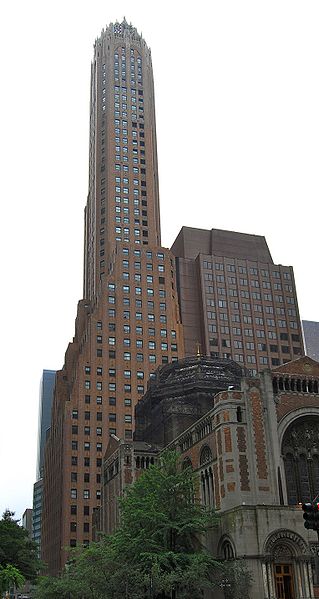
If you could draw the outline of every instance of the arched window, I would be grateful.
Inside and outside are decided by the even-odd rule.
[[[210,448],[208,445],[204,445],[201,450],[200,457],[201,475],[200,473],[201,483],[201,498],[203,505],[210,506],[214,505],[214,491],[213,476],[211,464],[212,460],[212,453]]]
[[[201,450],[200,457],[200,464],[201,466],[205,464],[210,463],[212,460],[212,453],[210,448],[208,445],[204,445]]]
[[[282,453],[284,461],[287,490],[288,505],[294,505],[312,500],[318,494],[319,474],[319,418],[316,416],[299,418],[289,426],[284,435],[282,445]]]
[[[183,470],[187,468],[192,468],[192,463],[190,458],[189,457],[185,457],[182,464],[182,468]]]
[[[222,559],[226,560],[230,560],[235,558],[235,554],[234,549],[231,542],[227,539],[225,539],[222,544],[220,552],[221,554]]]

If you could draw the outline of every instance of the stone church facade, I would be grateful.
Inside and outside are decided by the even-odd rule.
[[[197,357],[180,361],[181,367],[175,364],[165,366],[164,374],[149,389],[136,413],[138,439],[131,444],[145,442],[151,448],[158,447],[158,429],[163,428],[167,447],[174,447],[181,454],[183,466],[190,465],[198,477],[201,503],[214,507],[220,515],[219,526],[207,536],[207,546],[218,559],[244,559],[253,577],[250,599],[311,599],[319,596],[319,585],[315,567],[319,550],[317,534],[304,528],[301,504],[312,499],[319,493],[319,364],[306,356],[251,378],[244,370],[239,371],[233,361],[218,362],[217,370],[213,359]],[[153,413],[162,418],[161,426],[151,426],[149,417]],[[181,414],[182,427],[178,431],[178,412]],[[192,423],[185,430],[185,423],[192,419]],[[224,588],[219,597],[227,596]],[[105,480],[104,491],[110,484]],[[133,454],[132,468],[136,468]],[[173,412],[177,402],[179,410]],[[183,392],[186,402],[183,408]]]

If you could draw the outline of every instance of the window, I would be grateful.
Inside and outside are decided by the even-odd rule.
[[[272,331],[268,331],[268,338],[271,339],[277,339],[277,336],[276,332]]]
[[[77,499],[77,489],[72,488],[71,491],[71,498],[73,499]]]
[[[90,490],[88,489],[84,489],[83,492],[83,499],[89,499],[90,497]]]
[[[267,351],[267,347],[265,343],[258,343],[258,347],[257,345],[259,351]]]

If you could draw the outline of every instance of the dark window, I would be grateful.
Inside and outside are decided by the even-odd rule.
[[[282,445],[282,453],[284,461],[286,479],[288,504],[291,505],[312,501],[318,492],[319,484],[319,457],[317,453],[317,444],[319,421],[318,417],[313,416],[310,418],[300,418],[292,423],[285,432]]]

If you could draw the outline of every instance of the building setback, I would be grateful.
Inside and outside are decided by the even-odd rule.
[[[84,299],[79,302],[74,337],[66,352],[63,369],[57,373],[51,427],[46,447],[42,536],[42,556],[51,574],[59,573],[67,557],[66,547],[87,544],[92,540],[92,511],[100,505],[102,457],[111,434],[132,441],[135,405],[146,390],[146,383],[158,365],[173,361],[184,354],[177,296],[174,257],[169,250],[160,247],[160,225],[153,76],[150,50],[135,28],[123,21],[107,27],[95,43],[91,74],[90,138],[89,159],[89,189],[85,216],[84,272]]]
[[[216,357],[231,358],[249,369],[252,375],[268,367],[273,367],[290,361],[304,354],[301,326],[293,270],[291,266],[274,265],[265,237],[215,229],[207,230],[183,227],[176,239],[171,249],[176,258],[177,279],[181,317],[183,325],[186,356],[194,355],[199,346],[201,354]]]

